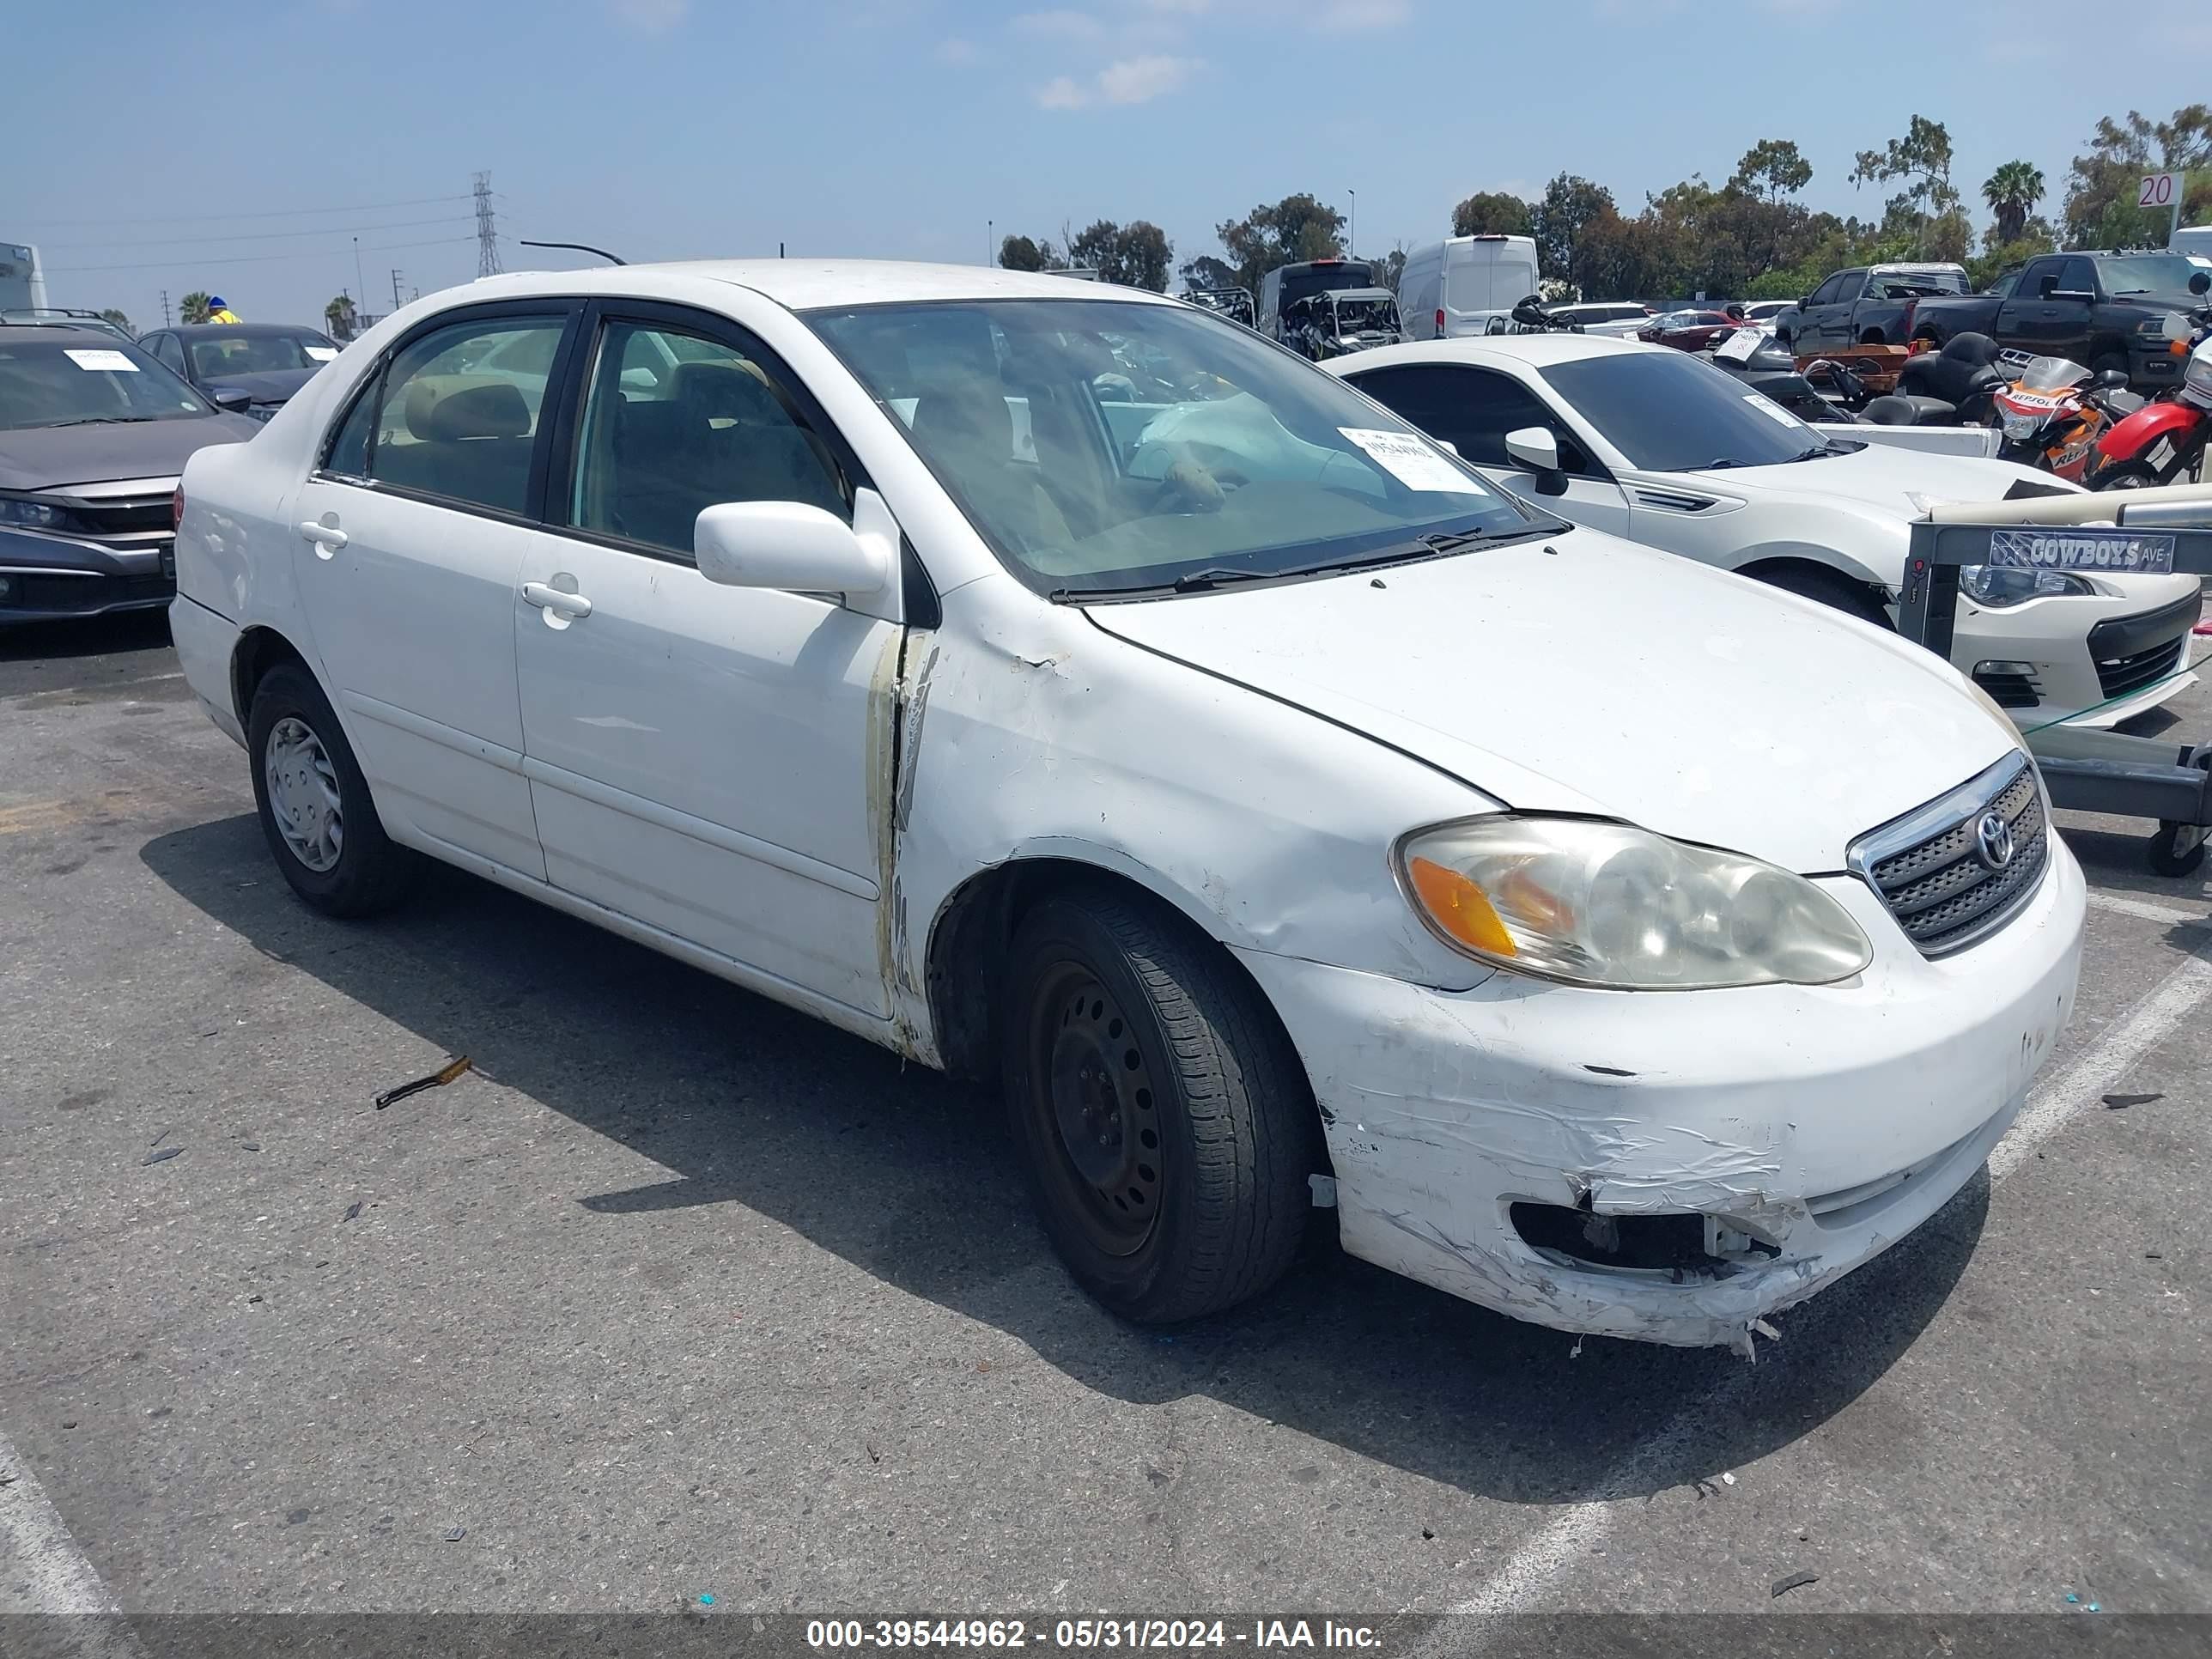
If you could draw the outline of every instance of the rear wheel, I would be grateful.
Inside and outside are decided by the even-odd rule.
[[[1864,587],[1835,572],[1793,567],[1766,573],[1755,573],[1759,580],[1799,596],[1856,617],[1886,629],[1891,625],[1886,611]]]
[[[2138,461],[2126,464],[2100,474],[2094,486],[2099,491],[2154,488],[2159,482],[2157,473],[2146,463]]]
[[[2129,359],[2124,352],[2109,352],[2095,356],[2089,367],[2096,373],[2116,371],[2123,374],[2130,373]]]
[[[362,775],[333,710],[313,676],[296,664],[284,663],[270,670],[254,689],[248,732],[253,784],[263,832],[278,866],[295,892],[314,908],[336,916],[361,916],[388,908],[404,896],[418,869],[418,856],[386,838]]]
[[[1114,1311],[1146,1322],[1188,1319],[1233,1305],[1266,1289],[1291,1262],[1311,1208],[1306,1177],[1321,1166],[1316,1114],[1298,1060],[1259,992],[1178,917],[1103,888],[1045,899],[1022,922],[1012,949],[1002,1022],[1008,1105],[1041,1222],[1078,1280]]]

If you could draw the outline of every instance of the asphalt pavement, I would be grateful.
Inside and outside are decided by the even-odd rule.
[[[1256,1306],[1165,1335],[1118,1324],[1073,1287],[1032,1221],[993,1103],[856,1040],[471,878],[442,873],[402,913],[365,925],[327,921],[294,901],[258,835],[244,757],[191,700],[157,617],[0,637],[0,1612],[75,1596],[142,1613],[294,1610],[650,1611],[683,1605],[809,1612],[1558,1611],[2212,1613],[2212,1139],[2205,1133],[2212,886],[2148,874],[2138,826],[2061,816],[2095,888],[2078,1011],[2039,1088],[2033,1123],[1933,1223],[1850,1279],[1785,1316],[1758,1361],[1559,1334],[1504,1319],[1345,1259],[1328,1245]],[[374,1097],[461,1054],[473,1070],[386,1109]],[[2212,695],[2197,687],[2178,705],[2180,730],[2212,731]]]

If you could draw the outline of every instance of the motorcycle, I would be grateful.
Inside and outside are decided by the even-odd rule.
[[[1533,294],[1523,297],[1511,307],[1510,326],[1506,318],[1492,316],[1486,325],[1486,333],[1491,335],[1538,332],[1584,332],[1583,325],[1553,315],[1544,309],[1540,295]]]
[[[2100,437],[2083,481],[2094,489],[2132,489],[2208,480],[2205,460],[2208,435],[2212,435],[2212,326],[2199,331],[2192,343],[2174,342],[2177,348],[2188,349],[2189,358],[2182,383],[2171,392],[2118,420]]]
[[[1990,420],[2002,433],[1998,458],[2031,465],[2070,481],[2081,481],[2100,438],[2112,425],[2142,410],[2146,400],[2124,390],[2128,378],[2124,370],[2094,372],[2066,358],[2038,356],[2018,366],[2014,378],[1992,392]]]
[[[1969,331],[1956,335],[1937,352],[1923,352],[1907,358],[1900,371],[1896,391],[1868,404],[1865,417],[1876,423],[1895,425],[1990,424],[1996,392],[2007,379],[1998,364],[2002,350],[1990,337]]]
[[[1809,422],[1853,423],[1869,398],[1869,390],[1857,375],[1842,365],[1819,358],[1801,368],[1771,328],[1761,324],[1744,326],[1700,356],[1791,413]]]

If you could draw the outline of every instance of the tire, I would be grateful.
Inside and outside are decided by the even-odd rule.
[[[2147,463],[2137,461],[2125,464],[2100,473],[2094,487],[2099,491],[2154,488],[2159,482],[2157,474]]]
[[[2162,822],[2149,844],[2148,862],[2153,872],[2167,877],[2184,877],[2192,874],[2204,864],[2208,848],[2193,826]],[[2191,843],[2185,851],[2176,852],[2177,845],[2185,841]]]
[[[1112,1311],[1143,1323],[1183,1321],[1224,1310],[1263,1291],[1288,1268],[1301,1243],[1311,1210],[1307,1176],[1324,1168],[1315,1105],[1300,1063],[1265,999],[1178,915],[1102,887],[1048,896],[1021,921],[1010,955],[1000,1023],[1008,1109],[1035,1204],[1047,1234],[1078,1281]]]
[[[2108,352],[2096,356],[2089,365],[2093,372],[2100,373],[2115,370],[2124,374],[2131,374],[2130,362],[2124,352]]]
[[[1802,597],[1854,616],[1887,630],[1892,625],[1885,610],[1860,586],[1835,572],[1794,568],[1788,568],[1759,574],[1758,580]]]
[[[1878,346],[1886,343],[1884,332],[1881,328],[1869,328],[1860,337],[1859,344],[1863,346]]]
[[[386,910],[403,899],[419,872],[419,857],[386,836],[367,785],[335,713],[313,677],[298,664],[287,662],[270,669],[254,689],[248,727],[250,764],[260,824],[272,855],[292,889],[309,905],[333,917],[360,917]],[[272,771],[280,799],[272,802]]]

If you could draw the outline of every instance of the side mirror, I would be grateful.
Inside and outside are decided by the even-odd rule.
[[[1558,441],[1549,430],[1540,426],[1516,429],[1505,435],[1504,448],[1510,459],[1534,475],[1537,492],[1550,495],[1564,493],[1566,481],[1560,462]]]
[[[699,513],[695,526],[694,553],[701,574],[717,585],[808,593],[837,593],[849,597],[877,595],[891,583],[893,569],[880,542],[863,541],[848,525],[820,507],[792,501],[744,501],[714,504]]]
[[[2044,301],[2056,298],[2058,288],[2058,276],[2054,273],[2047,273],[2040,278],[2039,285],[2039,295]]]
[[[2212,272],[2200,269],[2191,276],[2188,286],[2190,292],[2201,296],[2212,290]]]
[[[207,394],[218,408],[227,412],[243,413],[250,408],[252,401],[251,394],[244,389],[232,386],[217,386],[208,388]]]
[[[2095,387],[2106,388],[2125,387],[2130,380],[2127,371],[2118,369],[2107,369],[2097,373],[2093,376],[2092,384]]]

